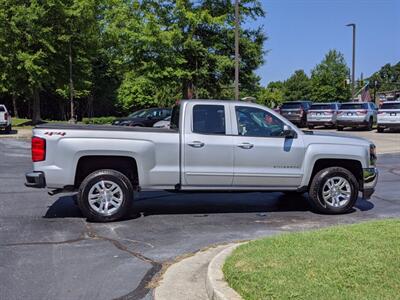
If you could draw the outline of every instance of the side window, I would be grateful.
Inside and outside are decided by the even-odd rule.
[[[238,106],[235,108],[238,127],[238,134],[242,136],[265,137],[279,137],[283,136],[283,131],[284,123],[278,118],[268,112],[258,108],[241,106]]]
[[[226,130],[225,129],[225,110],[223,105],[195,105],[193,109],[193,132],[203,134],[219,134],[217,135],[225,134]]]

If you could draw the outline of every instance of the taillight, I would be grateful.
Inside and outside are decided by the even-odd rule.
[[[44,161],[46,157],[46,140],[42,138],[36,137],[32,137],[31,144],[32,161],[35,162]]]
[[[329,110],[327,111],[323,114],[329,115],[333,114],[334,111],[333,110]]]
[[[386,113],[382,111],[378,111],[378,113],[379,115],[384,114]]]
[[[4,116],[5,121],[9,120],[8,119],[8,113],[6,112],[5,111]]]
[[[357,111],[357,114],[363,115],[367,114],[367,110],[359,110],[361,111]]]

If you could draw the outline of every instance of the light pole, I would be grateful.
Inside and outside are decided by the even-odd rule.
[[[356,24],[352,23],[348,24],[345,26],[352,27],[353,36],[353,40],[352,57],[352,75],[351,73],[352,78],[351,82],[352,86],[352,100],[354,99],[355,95],[355,49],[356,31]]]
[[[235,0],[235,100],[239,100],[239,29],[240,25],[239,14],[239,0]]]

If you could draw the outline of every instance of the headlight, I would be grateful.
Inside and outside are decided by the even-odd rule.
[[[376,146],[374,144],[370,144],[370,165],[375,165],[377,159],[376,150]]]

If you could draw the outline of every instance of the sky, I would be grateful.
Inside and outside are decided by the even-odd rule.
[[[267,16],[251,22],[245,26],[254,27],[263,25],[268,38],[263,47],[268,51],[264,58],[266,63],[257,70],[263,86],[271,81],[286,80],[295,70],[302,69],[308,74],[323,58],[330,49],[336,49],[344,54],[347,64],[351,68],[352,50],[352,28],[344,26],[349,23],[355,23],[357,27],[356,36],[356,75],[358,79],[363,72],[364,78],[369,76],[386,63],[394,64],[400,61],[400,0],[261,0]]]

